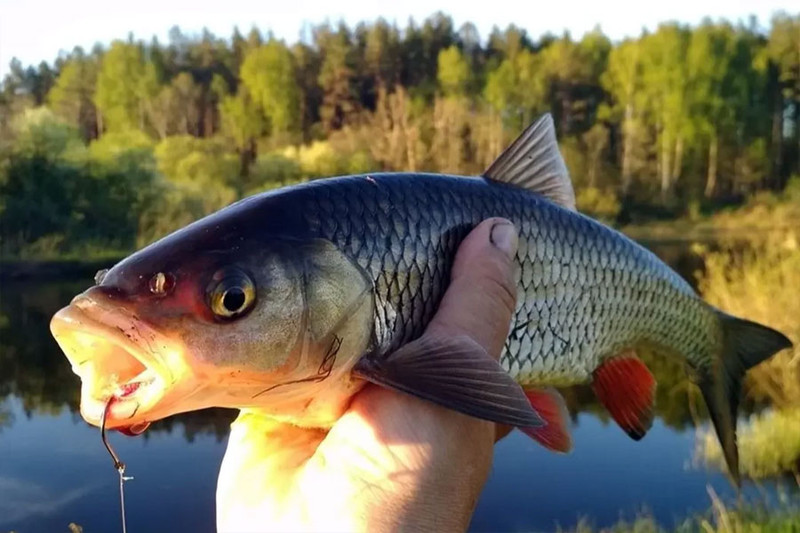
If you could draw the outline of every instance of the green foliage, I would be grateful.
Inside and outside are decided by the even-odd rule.
[[[642,105],[641,87],[642,83],[641,74],[641,50],[637,41],[627,39],[610,51],[606,70],[601,76],[602,87],[612,95],[612,103],[615,107],[617,119],[621,118],[621,114],[628,105]]]
[[[231,203],[242,195],[242,191],[247,185],[239,180],[239,157],[230,151],[220,139],[200,139],[187,135],[167,137],[155,147],[153,153],[159,177],[152,184],[147,207],[141,211],[137,236],[137,245],[144,245],[219,209]]]
[[[82,152],[84,147],[75,128],[66,122],[58,119],[49,109],[42,107],[27,109],[17,117],[14,124],[15,134],[15,143],[13,149],[17,156],[38,156],[49,159],[59,159],[78,152]]]
[[[316,141],[307,146],[293,147],[286,148],[283,152],[284,157],[296,163],[302,175],[307,178],[315,178],[365,172],[374,168],[368,155],[363,152],[357,152],[350,157],[334,149],[330,142],[324,141]]]
[[[328,175],[387,170],[480,174],[521,130],[542,112],[552,112],[582,210],[609,222],[675,217],[701,225],[726,225],[724,214],[710,223],[706,213],[782,190],[791,175],[800,172],[800,64],[798,42],[800,18],[796,13],[777,13],[767,34],[756,26],[706,20],[695,28],[671,22],[615,45],[597,28],[576,41],[568,34],[533,39],[517,26],[492,32],[485,46],[471,23],[456,29],[451,18],[438,12],[419,24],[413,21],[401,29],[382,20],[349,28],[344,23],[313,26],[303,42],[287,45],[253,28],[246,37],[236,31],[228,41],[206,31],[193,38],[173,29],[168,44],[127,39],[86,53],[78,47],[55,62],[27,67],[15,60],[0,87],[0,171],[6,183],[12,170],[18,193],[21,176],[50,169],[71,183],[63,187],[84,190],[80,176],[92,176],[100,194],[121,195],[104,176],[115,175],[120,187],[135,190],[131,219],[138,219],[137,242],[144,242],[243,195],[267,188]],[[37,237],[37,250],[77,247],[75,239],[55,230]],[[48,179],[30,178],[30,187],[50,187]],[[31,191],[25,202],[51,193]],[[33,243],[3,246],[20,251]],[[1,205],[14,205],[15,200],[3,197]]]
[[[295,76],[292,54],[283,43],[273,40],[267,44],[250,50],[246,55],[242,65],[240,75],[242,82],[250,94],[255,105],[259,107],[268,121],[273,132],[291,132],[297,129],[300,117],[299,98]]]
[[[98,75],[95,96],[95,103],[102,117],[104,128],[110,131],[139,128],[144,131],[147,127],[147,109],[150,100],[158,92],[158,81],[153,63],[146,61],[141,47],[136,44],[115,41],[103,57]]]
[[[73,215],[73,204],[76,200],[73,188],[74,182],[85,181],[85,176],[73,167],[62,166],[40,155],[34,155],[29,157],[12,156],[5,170],[0,192],[0,196],[3,200],[0,222],[2,229],[2,253],[7,254],[23,254],[29,251],[46,255],[54,254],[59,250],[69,226],[75,222]]]
[[[304,173],[298,161],[281,153],[273,153],[262,154],[257,159],[251,171],[251,186],[244,194],[251,194],[270,189],[301,182],[303,178]]]
[[[586,129],[593,124],[596,102],[602,95],[598,88],[601,74],[606,70],[608,58],[611,47],[610,40],[597,30],[588,34],[577,44],[567,35],[548,44],[541,52],[541,71],[538,75],[546,85],[546,98],[563,135]]]
[[[547,88],[546,80],[542,73],[541,57],[528,50],[523,50],[504,60],[497,69],[489,73],[487,80],[484,94],[487,101],[493,108],[502,114],[509,125],[519,130],[532,120],[534,116],[545,110],[546,100],[545,96]]]
[[[363,37],[364,43],[364,57],[367,75],[373,77],[378,85],[384,85],[393,86],[399,82],[400,70],[400,35],[396,26],[391,26],[385,21],[380,19],[372,25],[362,28],[367,34]]]
[[[322,93],[322,99],[319,111],[321,121],[324,128],[327,132],[340,128],[346,125],[359,108],[357,96],[355,73],[355,50],[352,45],[350,31],[341,23],[335,32],[330,26],[322,26],[315,31],[314,38],[322,59],[317,81]]]
[[[81,55],[76,55],[65,63],[61,71],[47,97],[48,103],[55,113],[69,123],[79,127],[85,140],[89,140],[97,136],[97,112],[93,100],[98,71],[98,61],[92,57],[88,58]]]
[[[142,134],[136,132],[115,145],[115,136],[108,135],[85,150],[75,129],[56,120],[48,110],[38,109],[27,114],[20,127],[17,144],[0,176],[0,227],[2,231],[2,255],[50,257],[79,249],[89,252],[105,249],[128,250],[135,244],[139,214],[144,209],[154,179],[149,151],[126,140]]]
[[[202,88],[194,82],[192,75],[186,72],[182,72],[175,77],[169,85],[163,86],[155,97],[151,101],[148,106],[150,122],[158,137],[163,139],[169,135],[182,134],[199,134],[198,124],[200,117],[199,104],[202,100]]]
[[[96,163],[111,166],[123,166],[130,165],[147,167],[152,168],[152,151],[154,144],[151,138],[139,130],[124,130],[106,134],[101,138],[91,143],[88,147],[90,159]]]
[[[777,66],[780,73],[779,78],[784,95],[795,102],[800,101],[800,14],[791,15],[784,12],[776,14],[772,21],[772,26],[768,42],[768,53]],[[800,116],[800,111],[795,110],[796,116]],[[800,132],[796,132],[795,137],[800,136]]]
[[[222,117],[222,131],[232,139],[236,147],[242,150],[251,144],[255,138],[263,133],[265,126],[263,117],[247,93],[241,92],[234,96],[227,96],[222,99],[220,106],[220,113]]]
[[[155,148],[155,155],[159,172],[169,181],[176,184],[186,184],[202,188],[210,186],[232,183],[236,173],[235,155],[227,151],[225,145],[217,139],[200,139],[187,135],[171,136],[160,142]],[[197,161],[202,161],[213,167],[207,170],[194,168]],[[197,182],[202,177],[207,177],[217,182]],[[231,165],[231,158],[235,160]]]
[[[438,59],[437,79],[440,87],[446,95],[463,95],[467,90],[470,79],[470,67],[466,59],[458,48],[454,45],[439,52]]]
[[[579,211],[590,215],[601,220],[610,221],[615,219],[621,209],[619,200],[613,191],[602,190],[594,187],[586,187],[579,190],[576,196],[576,203]]]

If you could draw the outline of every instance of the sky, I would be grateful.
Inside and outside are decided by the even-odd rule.
[[[263,31],[272,30],[277,37],[293,42],[298,40],[303,24],[343,20],[352,26],[361,21],[372,21],[380,16],[404,28],[410,16],[419,22],[438,10],[450,15],[457,27],[466,22],[474,22],[484,40],[494,26],[503,28],[512,23],[525,28],[534,38],[548,32],[559,34],[567,29],[577,39],[598,25],[613,40],[639,35],[643,28],[653,29],[662,21],[673,20],[697,25],[704,17],[746,21],[753,14],[765,27],[774,13],[781,10],[797,12],[797,4],[790,0],[674,0],[653,2],[638,0],[547,0],[490,0],[486,1],[448,0],[404,0],[387,2],[355,0],[226,0],[211,2],[199,0],[138,0],[123,2],[116,0],[0,0],[0,79],[4,76],[13,57],[19,58],[25,65],[54,60],[61,50],[68,51],[78,45],[88,50],[97,42],[106,44],[115,39],[125,39],[131,31],[136,38],[149,40],[155,35],[165,43],[170,28],[177,25],[187,34],[199,33],[205,26],[218,36],[229,37],[235,25],[245,34],[254,25]]]

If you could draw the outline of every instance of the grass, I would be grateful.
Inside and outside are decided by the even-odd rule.
[[[705,261],[705,271],[699,280],[699,288],[707,302],[731,314],[759,322],[779,330],[792,340],[794,347],[783,351],[748,372],[747,390],[748,398],[758,404],[771,406],[768,410],[752,415],[739,429],[740,464],[743,475],[758,479],[791,474],[800,482],[800,371],[800,231],[790,229],[752,240],[744,249],[726,248],[712,252],[701,247],[697,249]],[[724,468],[718,441],[709,429],[699,435],[696,457],[708,465]]]
[[[727,249],[711,252],[698,249],[705,262],[705,273],[699,278],[699,289],[706,301],[728,313],[767,325],[782,332],[792,340],[794,348],[785,350],[750,371],[748,375],[750,388],[749,393],[757,400],[763,400],[780,409],[800,406],[800,231],[796,230],[774,232],[761,239],[751,241],[743,250]]]
[[[800,533],[800,507],[797,501],[791,502],[785,497],[778,508],[750,503],[733,507],[725,505],[712,490],[708,490],[713,505],[707,512],[690,516],[671,528],[665,528],[651,514],[644,512],[632,520],[621,520],[610,527],[596,528],[588,518],[580,519],[575,527],[567,529],[558,528],[559,533],[692,533],[696,532],[711,533]],[[83,533],[83,528],[75,523],[70,523],[68,529],[70,533]]]
[[[741,504],[733,507],[725,505],[710,489],[712,505],[707,512],[690,516],[671,528],[663,527],[650,513],[643,513],[633,520],[622,520],[609,527],[597,528],[587,519],[580,520],[575,528],[560,531],[566,533],[665,533],[669,532],[682,533],[698,532],[711,533],[800,533],[800,508],[797,501],[791,502],[786,498],[778,508],[752,504]]]
[[[771,478],[789,474],[793,475],[800,486],[800,473],[798,469],[800,461],[800,408],[770,411],[754,415],[743,426],[738,433],[740,457],[740,467],[742,474],[753,479]],[[723,469],[725,462],[716,435],[711,431],[703,431],[698,438],[696,454],[707,464]]]

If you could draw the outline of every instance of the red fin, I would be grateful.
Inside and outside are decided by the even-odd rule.
[[[627,350],[618,357],[605,361],[594,372],[593,388],[596,395],[620,427],[634,440],[640,440],[652,426],[656,381],[644,363],[637,358],[634,350]]]
[[[520,427],[519,429],[549,450],[566,453],[572,449],[572,443],[568,425],[569,416],[563,398],[555,389],[548,388],[546,389],[525,389],[525,394],[534,410],[545,420],[546,425],[541,427]]]
[[[131,425],[133,426],[122,426],[114,429],[127,436],[137,436],[144,432],[148,428],[150,424],[149,422],[142,422],[142,423]]]

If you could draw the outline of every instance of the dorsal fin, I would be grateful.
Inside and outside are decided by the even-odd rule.
[[[575,197],[568,171],[558,146],[552,117],[548,112],[531,125],[501,154],[483,174],[486,178],[519,186],[546,197],[550,200],[568,209],[575,210]]]

